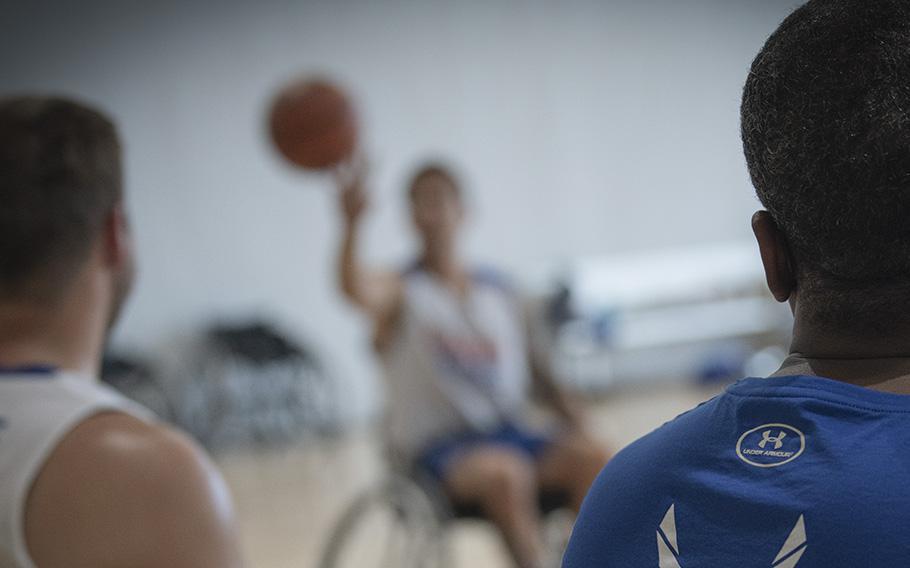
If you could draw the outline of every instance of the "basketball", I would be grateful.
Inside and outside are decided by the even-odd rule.
[[[289,162],[298,167],[314,170],[327,169],[339,163],[352,155],[357,145],[357,121],[353,106],[349,99],[339,87],[326,80],[307,78],[291,83],[281,90],[273,102],[269,117],[269,130],[276,148]]]

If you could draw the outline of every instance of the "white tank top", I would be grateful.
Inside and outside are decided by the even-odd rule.
[[[388,392],[388,421],[392,444],[397,450],[412,455],[434,440],[465,431],[491,431],[507,421],[517,421],[524,413],[529,382],[528,354],[521,311],[515,296],[494,276],[488,273],[476,273],[467,297],[461,298],[437,278],[423,270],[415,269],[405,274],[402,306],[395,337],[382,354]]]
[[[146,421],[154,420],[150,412],[90,378],[42,369],[0,372],[0,568],[35,568],[26,547],[24,528],[24,507],[32,484],[48,458],[62,439],[79,424],[93,415],[107,411],[116,411],[126,413]]]

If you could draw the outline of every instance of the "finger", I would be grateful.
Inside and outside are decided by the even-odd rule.
[[[339,178],[340,187],[347,192],[355,192],[360,190],[361,180],[353,166],[349,163],[346,163],[339,173]]]

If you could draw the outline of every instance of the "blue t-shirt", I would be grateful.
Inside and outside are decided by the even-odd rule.
[[[910,396],[884,393],[822,378],[795,376],[740,381],[717,397],[678,417],[620,452],[601,473],[583,505],[564,559],[563,568],[858,568],[863,567],[886,568],[910,566]]]

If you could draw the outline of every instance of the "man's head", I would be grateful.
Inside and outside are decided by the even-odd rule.
[[[99,277],[106,278],[108,317],[114,318],[130,287],[132,271],[128,234],[122,208],[122,179],[119,142],[114,125],[99,112],[65,99],[40,97],[0,98],[0,303],[39,306],[52,306],[66,297],[73,283],[88,270],[99,271]]]
[[[811,0],[788,17],[770,38],[755,59],[744,89],[742,108],[742,133],[747,163],[760,200],[770,214],[757,214],[754,223],[772,290],[781,301],[796,293],[802,314],[820,324],[858,331],[885,331],[910,324],[910,234],[910,3],[905,0]]]
[[[461,186],[455,174],[447,167],[436,163],[432,163],[419,168],[414,174],[408,187],[408,192],[414,224],[426,248],[439,252],[440,248],[449,249],[454,243],[465,213]]]

